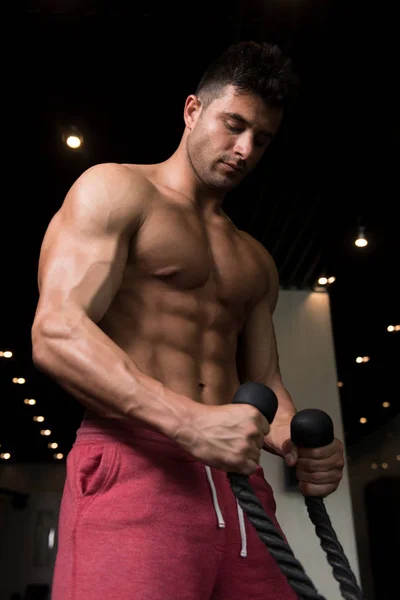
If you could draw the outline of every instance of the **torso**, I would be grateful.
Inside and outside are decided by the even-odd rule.
[[[174,391],[206,404],[222,404],[230,402],[240,383],[236,366],[236,354],[238,335],[254,300],[264,294],[267,276],[263,253],[247,234],[238,230],[224,213],[205,218],[195,204],[168,189],[157,186],[142,225],[131,241],[129,255],[120,289],[108,311],[98,326],[124,350],[142,372],[158,380]],[[85,418],[94,418],[93,413],[86,411]]]

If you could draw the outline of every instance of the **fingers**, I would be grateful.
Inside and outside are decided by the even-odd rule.
[[[342,469],[344,466],[344,461],[342,457],[336,454],[326,459],[313,459],[303,458],[301,454],[297,461],[297,468],[301,471],[308,473],[312,473],[328,471],[334,469]]]
[[[302,458],[306,458],[318,460],[322,460],[327,459],[337,454],[343,454],[343,445],[337,438],[333,442],[325,446],[318,448],[299,448],[299,455]]]
[[[305,496],[326,497],[338,488],[343,475],[344,461],[343,445],[339,440],[335,439],[332,443],[324,447],[311,449],[303,448],[298,449],[299,456],[296,467],[296,476],[299,482],[299,488]]]
[[[296,470],[296,474],[299,481],[306,483],[311,483],[316,485],[327,484],[334,484],[339,482],[342,476],[342,472],[338,469],[334,469],[324,472],[316,472],[312,473]]]
[[[299,485],[299,489],[304,496],[317,497],[325,498],[337,489],[338,484],[334,484],[316,485],[308,483],[300,482]]]

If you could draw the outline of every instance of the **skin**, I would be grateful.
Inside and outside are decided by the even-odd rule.
[[[127,419],[135,424],[164,433],[202,462],[223,470],[251,474],[257,469],[262,448],[284,457],[289,466],[296,466],[301,491],[306,495],[326,496],[338,488],[344,465],[342,443],[337,439],[323,449],[297,449],[290,441],[290,421],[297,410],[281,379],[272,317],[278,297],[279,284],[276,266],[265,248],[247,233],[237,229],[221,209],[224,198],[257,165],[279,128],[283,110],[266,105],[260,98],[251,94],[239,94],[229,85],[205,108],[200,97],[189,95],[184,108],[185,129],[179,147],[165,162],[154,165],[103,164],[92,167],[73,184],[61,207],[50,223],[42,244],[38,276],[40,296],[32,329],[33,359],[37,367],[52,377],[87,408],[86,418]],[[255,407],[230,403],[240,384],[246,381],[260,381],[273,389],[279,399],[278,411],[271,426]]]

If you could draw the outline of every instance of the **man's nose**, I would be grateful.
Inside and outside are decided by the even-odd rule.
[[[241,135],[237,138],[236,143],[234,149],[235,154],[239,155],[243,160],[248,160],[252,155],[254,151],[254,143],[253,138],[250,132],[246,132]]]

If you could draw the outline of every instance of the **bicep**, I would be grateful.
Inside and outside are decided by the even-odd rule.
[[[252,381],[256,381],[261,382],[267,385],[279,372],[278,357],[275,332],[269,303],[267,297],[264,297],[253,309],[248,317],[241,333],[238,338],[237,361],[238,375],[241,382]]]
[[[93,322],[98,322],[107,310],[121,283],[128,254],[130,236],[127,224],[131,215],[113,209],[113,202],[104,192],[104,187],[80,186],[71,189],[62,206],[50,223],[43,240],[39,261],[38,279],[40,296],[35,318],[36,322],[61,315],[70,314],[72,319],[74,311],[85,313]]]
[[[127,239],[122,236],[106,234],[99,228],[93,227],[88,231],[77,223],[72,223],[60,212],[55,215],[49,226],[44,239],[40,257],[38,274],[40,297],[38,309],[44,314],[62,309],[69,305],[81,309],[95,322],[99,321],[109,306],[121,282],[128,249]]]
[[[258,299],[248,315],[243,328],[238,338],[237,359],[238,375],[241,381],[257,381],[267,384],[279,376],[279,363],[275,331],[273,321],[273,315],[277,301],[279,289],[279,279],[277,269],[270,255],[265,252],[263,254],[266,284],[262,296]]]

